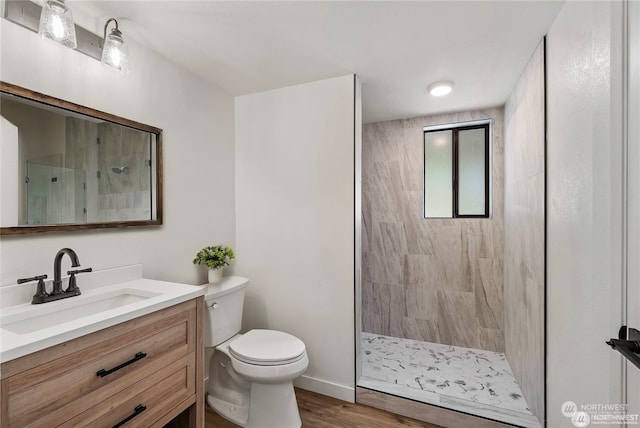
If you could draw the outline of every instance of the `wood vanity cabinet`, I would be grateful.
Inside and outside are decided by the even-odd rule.
[[[180,415],[180,426],[204,428],[204,408],[202,316],[204,307],[203,298],[199,297],[63,343],[2,364],[0,373],[1,383],[1,427],[37,428],[50,427],[162,427]]]

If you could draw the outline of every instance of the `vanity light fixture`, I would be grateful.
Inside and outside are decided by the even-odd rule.
[[[455,85],[453,81],[440,81],[430,85],[428,88],[428,92],[433,96],[443,96],[449,94],[452,90]]]
[[[128,51],[127,46],[119,29],[117,19],[111,18],[106,21],[104,28],[104,35],[101,62],[117,69],[124,73],[128,72]],[[107,35],[107,28],[111,22],[115,22],[115,28],[111,29],[109,35]]]
[[[48,38],[97,60],[109,65],[123,72],[128,72],[128,48],[118,27],[118,22],[112,17],[105,22],[103,38],[74,23],[71,11],[64,0],[40,0],[40,3],[28,0],[1,0],[4,4],[4,18],[21,26],[31,31],[39,33],[43,38]],[[107,28],[113,20],[115,26],[107,35]]]
[[[65,0],[45,0],[40,15],[38,33],[41,37],[51,39],[74,50],[77,46],[75,26],[71,11],[65,3]]]

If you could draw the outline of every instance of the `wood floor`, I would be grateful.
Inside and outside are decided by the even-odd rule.
[[[381,410],[358,404],[353,404],[301,389],[295,389],[301,418],[305,428],[335,428],[339,427],[350,428],[390,428],[403,427],[426,428],[438,428],[440,427],[400,416]],[[206,403],[205,428],[237,428],[237,426],[214,413]]]

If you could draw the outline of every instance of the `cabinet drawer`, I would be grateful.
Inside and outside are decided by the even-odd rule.
[[[173,362],[186,357],[195,350],[196,312],[195,305],[188,302],[93,334],[67,343],[75,351],[6,379],[8,406],[8,424],[19,428],[50,426],[55,426],[113,396],[126,388],[145,379]],[[74,341],[88,341],[90,346],[83,347]],[[94,335],[101,339],[95,344]]]
[[[101,403],[73,418],[60,426],[66,428],[86,427],[99,428],[110,428],[116,426],[120,423],[122,428],[141,427],[149,427],[169,410],[195,394],[194,376],[195,366],[195,352],[187,357],[159,369],[152,375],[129,387],[110,398],[107,402]]]

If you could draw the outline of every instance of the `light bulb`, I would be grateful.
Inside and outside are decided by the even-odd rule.
[[[63,0],[46,0],[41,12],[38,32],[41,37],[53,40],[65,46],[75,49],[77,46],[74,20],[71,12]]]

